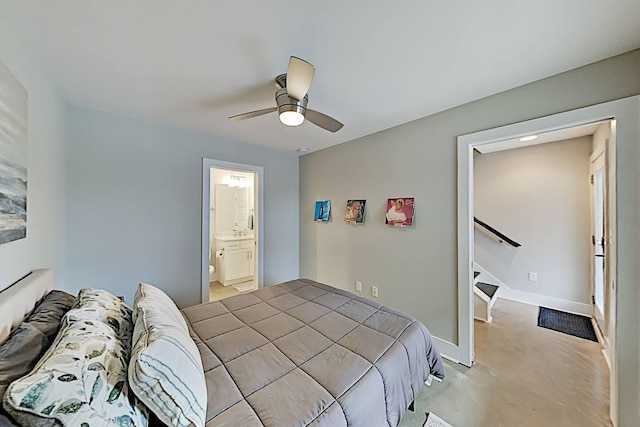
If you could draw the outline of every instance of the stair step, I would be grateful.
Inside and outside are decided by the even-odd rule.
[[[474,271],[474,279],[478,277],[478,276],[482,273],[478,271]]]
[[[498,286],[482,282],[479,282],[474,285],[476,286],[491,299],[494,296],[498,289]]]

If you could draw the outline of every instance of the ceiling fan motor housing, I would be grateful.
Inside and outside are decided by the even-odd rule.
[[[305,95],[305,97],[299,101],[289,96],[286,87],[278,90],[277,91],[275,96],[279,115],[288,111],[298,112],[304,116],[306,112],[306,108],[308,101],[308,96]]]
[[[282,124],[292,127],[299,126],[307,120],[317,126],[331,132],[336,132],[342,128],[343,124],[330,116],[311,109],[307,110],[308,97],[307,93],[311,85],[315,69],[312,64],[299,58],[291,56],[286,74],[281,74],[276,77],[275,84],[278,89],[275,96],[277,106],[249,112],[228,117],[232,120],[242,120],[257,117],[277,111]]]

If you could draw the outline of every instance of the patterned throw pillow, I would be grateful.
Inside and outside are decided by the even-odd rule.
[[[105,290],[87,288],[80,291],[71,309],[66,315],[65,319],[69,324],[79,319],[90,318],[107,324],[111,326],[117,334],[120,339],[126,339],[130,341],[132,334],[133,327],[132,320],[132,311],[122,300]]]
[[[206,383],[200,354],[196,345],[189,335],[185,320],[173,301],[160,290],[150,285],[141,284],[136,295],[134,309],[136,316],[133,338],[133,348],[129,368],[129,381],[131,388],[147,407],[164,423],[169,426],[202,427],[205,421],[207,402]]]
[[[22,425],[37,426],[55,426],[59,421],[62,425],[88,427],[105,426],[147,426],[147,410],[135,398],[127,386],[127,368],[130,352],[128,341],[120,340],[112,326],[89,318],[77,319],[63,327],[52,347],[38,364],[32,373],[12,383],[5,394],[4,405],[8,413]]]

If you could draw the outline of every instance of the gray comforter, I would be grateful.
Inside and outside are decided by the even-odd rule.
[[[342,290],[312,281],[303,279],[263,288],[254,292],[188,308],[182,311],[190,324],[192,336],[201,353],[208,391],[207,426],[367,426],[396,426],[403,414],[414,400],[430,374],[443,379],[445,367],[426,327],[411,316]]]

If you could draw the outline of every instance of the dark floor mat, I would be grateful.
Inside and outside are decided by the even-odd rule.
[[[538,326],[567,334],[593,341],[598,342],[590,317],[564,312],[544,307],[540,307],[538,319]]]

